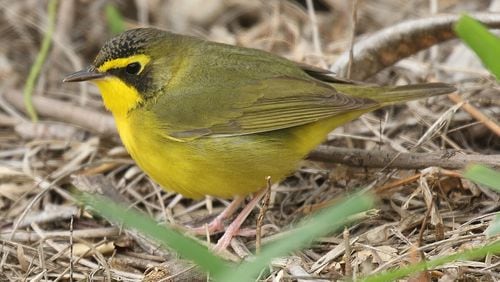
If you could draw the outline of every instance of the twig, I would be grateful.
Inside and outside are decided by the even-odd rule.
[[[448,98],[457,104],[462,104],[462,108],[474,118],[483,124],[492,131],[498,136],[500,136],[500,127],[498,124],[475,107],[470,104],[466,101],[463,100],[458,94],[454,93],[448,95]]]
[[[44,249],[42,244],[41,243],[38,247],[38,250],[40,266],[43,271],[43,275],[46,281],[48,281],[47,268],[45,258],[45,254]]]
[[[55,27],[56,14],[57,10],[57,0],[50,0],[48,3],[48,12],[47,16],[48,20],[48,27],[43,39],[40,50],[33,65],[32,66],[29,74],[25,84],[23,96],[24,96],[24,102],[26,109],[32,120],[36,122],[38,118],[35,108],[32,103],[32,95],[35,83],[47,56],[52,40],[52,35],[54,31]]]
[[[138,269],[145,270],[149,268],[149,267],[153,267],[161,264],[160,263],[160,262],[148,260],[149,259],[140,258],[123,254],[116,254],[109,259],[111,265],[114,265],[138,268]]]
[[[33,222],[40,223],[45,223],[58,221],[70,218],[77,212],[79,208],[75,206],[56,205],[50,204],[45,206],[43,211],[37,211],[32,214],[27,215],[21,222],[20,220],[18,227],[21,228],[31,225]]]
[[[33,104],[38,113],[39,114],[60,121],[69,123],[80,126],[88,130],[107,136],[112,135],[116,135],[117,131],[111,116],[106,114],[93,111],[62,101],[41,96],[33,96]],[[25,111],[22,97],[19,92],[15,90],[3,92],[4,99],[18,109]]]
[[[452,117],[456,112],[462,105],[464,103],[458,103],[458,104],[450,108],[442,114],[440,116],[426,131],[412,147],[414,148],[418,148],[419,147],[423,144],[431,139],[440,132],[444,132],[443,128],[447,128],[450,122]]]
[[[269,206],[271,190],[271,178],[269,175],[266,179],[267,185],[266,192],[262,201],[263,203],[262,207],[257,218],[256,229],[256,254],[260,254],[261,241],[261,237],[262,225],[264,218],[266,212]]]
[[[358,0],[354,0],[352,6],[352,26],[350,42],[349,49],[349,60],[347,68],[347,73],[346,77],[349,79],[351,78],[352,64],[354,60],[354,45],[356,33],[357,19]]]
[[[328,146],[323,145],[319,147],[309,155],[309,159],[318,161],[339,163],[351,166],[356,166],[376,168],[386,167],[389,162],[393,161],[388,168],[413,169],[420,169],[433,166],[449,169],[461,169],[465,167],[470,163],[478,163],[488,165],[494,167],[500,167],[500,155],[486,155],[472,154],[468,155],[455,151],[445,151],[429,153],[404,153],[384,151],[355,149],[350,149]]]
[[[310,272],[319,273],[324,270],[324,268],[328,266],[332,261],[344,253],[346,244],[342,244],[339,242],[340,243],[330,250],[320,258],[313,263],[310,269]],[[350,239],[349,244],[350,246],[357,242],[359,239],[359,237],[355,237]]]
[[[345,275],[348,279],[352,279],[353,271],[352,273],[351,254],[351,249],[349,231],[347,227],[345,227],[343,233],[343,238],[345,250],[344,254],[345,268]]]
[[[427,225],[428,220],[429,218],[434,204],[433,201],[431,201],[430,206],[427,207],[427,210],[424,216],[419,230],[417,243],[420,248],[422,246],[424,231]]]
[[[189,265],[180,270],[180,271],[174,268],[172,270],[167,267],[166,268],[170,270],[171,275],[168,276],[159,280],[159,282],[172,281],[202,281],[207,280],[209,279],[205,278],[206,275],[197,271],[196,266],[197,265]],[[170,264],[174,264],[177,262],[174,262]],[[192,270],[192,273],[188,273],[191,272]]]
[[[70,282],[74,281],[73,280],[73,272],[74,264],[73,260],[74,252],[73,233],[73,227],[74,219],[74,215],[72,215],[70,221],[70,231],[69,229],[70,235],[70,243],[69,241],[70,247],[69,268],[69,278]]]
[[[111,237],[120,235],[120,230],[115,227],[102,227],[100,228],[92,228],[80,230],[73,230],[73,238],[90,238]],[[42,239],[35,233],[22,230],[18,230],[15,234],[11,241],[16,242],[34,242]],[[45,238],[66,238],[70,236],[70,232],[66,230],[59,230],[54,231],[49,231],[44,233]],[[12,231],[7,229],[8,230],[2,230],[0,234],[0,240],[9,240],[9,236],[8,234]]]
[[[354,60],[352,64],[352,80],[364,80],[385,68],[404,58],[437,44],[456,37],[452,29],[453,25],[458,19],[460,15],[439,15],[431,17],[408,21],[386,28],[359,42],[355,45],[354,52]],[[486,13],[474,13],[470,15],[490,28],[496,28],[500,27],[500,14]],[[346,77],[349,60],[349,51],[345,51],[332,67],[331,70],[340,76]]]
[[[308,15],[310,19],[313,38],[313,41],[315,52],[322,60],[321,60],[324,65],[326,65],[323,59],[323,54],[321,46],[317,20],[314,8],[314,5],[312,0],[306,0],[306,4],[308,12]]]
[[[422,176],[422,173],[419,173],[412,176],[402,179],[394,181],[383,186],[377,187],[375,190],[377,194],[383,193],[387,191],[388,190],[392,189],[415,182]]]

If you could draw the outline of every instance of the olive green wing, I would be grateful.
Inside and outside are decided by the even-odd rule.
[[[230,85],[197,89],[190,87],[185,87],[176,92],[167,92],[154,105],[153,112],[158,116],[165,131],[171,138],[183,140],[204,137],[244,135],[272,131],[306,124],[354,110],[367,109],[372,109],[378,105],[374,100],[363,98],[356,98],[339,93],[331,86],[312,79],[308,79],[285,77],[276,77],[256,81],[242,85]]]

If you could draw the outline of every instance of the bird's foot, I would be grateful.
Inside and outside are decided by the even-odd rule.
[[[216,245],[213,250],[216,253],[226,249],[230,243],[233,237],[239,234],[240,228],[244,221],[246,220],[250,213],[255,207],[259,203],[260,199],[264,196],[268,189],[263,189],[254,195],[252,199],[244,208],[227,228],[224,234],[218,241]]]
[[[235,212],[240,206],[244,199],[243,197],[236,197],[220,214],[208,223],[202,226],[193,228],[189,228],[189,232],[196,235],[211,235],[218,232],[224,231],[224,221],[228,218],[235,213]]]

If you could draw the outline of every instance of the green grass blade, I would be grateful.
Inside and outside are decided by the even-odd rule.
[[[305,220],[295,229],[290,232],[286,240],[272,243],[264,247],[262,252],[251,262],[244,263],[237,267],[232,266],[213,254],[204,246],[200,244],[195,240],[184,236],[176,231],[160,226],[153,220],[136,212],[129,210],[102,197],[88,194],[82,194],[78,198],[84,203],[109,220],[119,222],[127,227],[136,229],[161,243],[162,245],[175,251],[181,256],[192,261],[211,274],[216,281],[234,281],[234,277],[239,277],[241,281],[253,281],[263,267],[269,264],[272,259],[289,253],[306,245],[316,238],[326,234],[345,225],[349,216],[370,208],[373,204],[371,198],[364,196],[355,196],[336,206],[314,215],[311,219]]]
[[[500,79],[500,39],[490,32],[480,23],[467,15],[463,15],[459,20],[455,26],[455,31],[460,38],[479,56],[485,66],[495,75],[497,79]]]
[[[125,22],[120,12],[113,4],[109,3],[108,3],[105,8],[106,18],[110,32],[114,35],[121,33],[125,31]]]
[[[464,174],[464,178],[465,177],[475,182],[487,186],[499,192],[500,192],[500,173],[494,170],[484,166],[480,165],[473,165],[468,168]]]
[[[496,171],[485,166],[479,165],[472,165],[465,171],[464,176],[465,177],[472,181],[489,187],[498,192],[500,192],[500,172]],[[488,237],[492,237],[500,234],[500,214],[497,214],[494,220],[490,224],[490,225],[485,232]]]
[[[192,261],[206,271],[212,274],[216,274],[228,271],[229,265],[220,258],[210,252],[207,247],[202,245],[192,238],[187,237],[172,229],[163,226],[159,226],[157,222],[147,216],[131,210],[117,204],[103,197],[87,194],[82,194],[76,197],[85,204],[89,206],[104,217],[112,221],[122,224],[127,227],[135,229],[159,242],[165,247],[173,250],[182,257]]]
[[[489,253],[500,254],[500,240],[493,243],[482,247],[481,247],[457,253],[447,256],[439,258],[429,261],[425,261],[417,264],[413,264],[409,266],[394,270],[390,271],[377,275],[373,275],[360,281],[371,282],[379,282],[394,281],[412,274],[430,269],[432,269],[445,264],[448,263],[459,260],[468,260],[480,258],[485,256]]]
[[[317,238],[339,229],[348,223],[346,219],[351,215],[361,212],[370,208],[373,204],[372,198],[367,196],[356,195],[333,207],[327,209],[314,215],[309,219],[303,220],[296,229],[291,230],[286,239],[271,243],[263,247],[262,252],[251,261],[241,265],[235,269],[220,276],[214,275],[214,278],[218,281],[235,281],[235,277],[238,277],[238,281],[254,281],[262,269],[271,262],[273,258],[279,257],[304,247],[311,243],[311,241]]]
[[[47,15],[47,21],[48,19],[47,29],[44,35],[41,45],[40,50],[31,68],[24,86],[23,94],[25,107],[28,114],[33,122],[38,121],[38,117],[35,109],[32,103],[32,95],[35,84],[39,74],[45,61],[51,46],[52,38],[55,27],[56,18],[57,10],[57,0],[51,0],[48,2]]]
[[[497,213],[494,220],[493,220],[485,231],[486,234],[488,238],[490,238],[496,236],[500,234],[500,213]]]

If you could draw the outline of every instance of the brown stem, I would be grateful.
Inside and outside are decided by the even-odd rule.
[[[357,80],[364,80],[402,59],[432,46],[450,39],[456,38],[453,28],[454,23],[459,19],[460,15],[437,15],[431,17],[420,19],[406,21],[396,25],[385,28],[358,42],[354,46],[354,52],[351,70],[351,75],[350,79]],[[500,28],[500,14],[496,13],[472,13],[471,16],[475,18],[490,28]],[[347,73],[349,62],[349,51],[345,51],[332,67],[331,70],[341,77],[347,77]]]
[[[462,108],[478,121],[480,122],[492,131],[498,136],[500,136],[500,126],[495,121],[484,114],[478,109],[472,105],[468,103],[463,103]],[[448,95],[449,99],[450,99],[457,104],[464,102],[466,102],[460,96],[455,93]]]
[[[33,96],[33,105],[39,115],[51,118],[60,121],[80,126],[88,130],[107,136],[116,135],[117,131],[112,116],[94,111],[62,101],[38,95],[35,96]],[[23,95],[18,91],[13,90],[9,91],[5,91],[3,94],[4,99],[18,109],[25,112],[25,108],[23,102]]]
[[[387,151],[352,149],[341,148],[322,145],[309,154],[309,159],[319,161],[337,163],[354,166],[378,168],[420,169],[434,166],[449,169],[462,169],[470,163],[478,163],[488,165],[496,168],[500,167],[500,155],[480,155],[478,154],[468,155],[455,151],[450,151],[427,153],[403,153]]]

